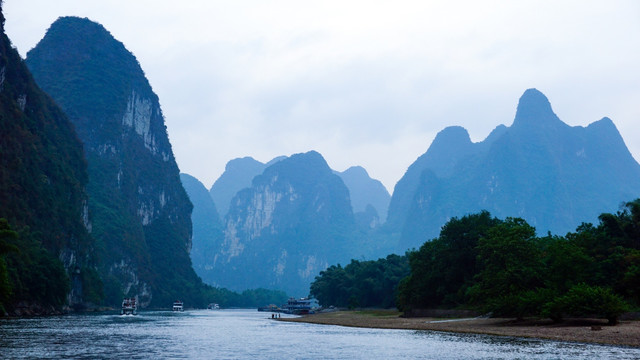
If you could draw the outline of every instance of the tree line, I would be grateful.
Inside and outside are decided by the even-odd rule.
[[[567,316],[596,316],[605,318],[614,324],[622,313],[640,305],[640,199],[627,203],[615,214],[601,214],[597,225],[583,223],[575,231],[562,236],[550,235],[536,236],[536,229],[520,218],[497,219],[486,211],[451,219],[441,228],[440,236],[406,253],[409,273],[394,284],[378,285],[380,281],[389,281],[394,277],[358,276],[356,269],[362,266],[359,262],[353,262],[343,269],[338,265],[321,272],[312,283],[310,293],[324,305],[346,306],[350,305],[389,307],[390,301],[379,301],[389,294],[395,295],[395,305],[402,311],[424,308],[450,308],[473,309],[498,316],[522,318],[530,316],[547,317],[558,321]],[[384,268],[386,262],[382,260],[362,263],[377,263]],[[333,297],[326,294],[340,294]],[[380,269],[378,273],[387,274]]]

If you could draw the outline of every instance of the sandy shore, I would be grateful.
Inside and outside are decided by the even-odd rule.
[[[621,321],[618,325],[610,326],[606,324],[606,320],[594,319],[585,319],[566,321],[560,324],[555,324],[547,320],[536,320],[517,322],[512,319],[489,318],[469,319],[404,318],[399,317],[399,313],[394,311],[341,311],[337,312],[309,315],[297,318],[278,319],[281,321],[298,322],[356,327],[394,329],[427,330],[462,333],[471,333],[549,339],[556,340],[631,346],[640,347],[640,321]]]

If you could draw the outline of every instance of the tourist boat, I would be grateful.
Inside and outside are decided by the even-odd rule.
[[[184,310],[183,303],[182,301],[178,300],[173,303],[173,305],[172,310],[182,312]]]
[[[218,310],[220,309],[219,304],[215,303],[210,303],[207,308],[210,310]]]
[[[124,298],[122,304],[121,315],[137,315],[137,304],[135,296],[134,298]]]
[[[291,297],[288,301],[286,306],[282,306],[287,310],[283,312],[291,314],[301,315],[306,314],[313,314],[318,306],[317,300],[313,299],[303,298],[298,299]]]

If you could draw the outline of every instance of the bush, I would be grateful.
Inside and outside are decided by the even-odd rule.
[[[624,300],[620,296],[613,293],[610,289],[597,286],[591,286],[584,284],[579,284],[574,286],[563,296],[557,298],[546,305],[543,313],[555,321],[560,321],[564,315],[581,317],[590,316],[603,317],[607,319],[610,324],[616,324],[619,316],[627,310],[627,305]]]

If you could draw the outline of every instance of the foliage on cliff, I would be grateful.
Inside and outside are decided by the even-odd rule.
[[[399,281],[409,274],[409,265],[407,257],[392,254],[375,261],[363,261],[353,260],[343,268],[341,265],[332,265],[317,276],[310,286],[310,295],[316,298],[322,306],[353,307],[378,307],[385,308],[396,307],[395,300]]]
[[[93,247],[93,242],[86,229],[86,194],[84,189],[87,182],[87,172],[81,144],[70,121],[50,97],[39,89],[21,58],[4,33],[4,18],[0,10],[1,32],[0,43],[0,218],[5,218],[1,225],[3,254],[0,263],[1,302],[8,312],[18,303],[56,308],[60,308],[67,300],[67,296],[71,287],[70,278],[75,277],[78,282],[83,282],[85,273],[76,269],[89,269],[93,267],[91,252]],[[74,286],[70,299],[72,303],[82,301],[82,289]]]

